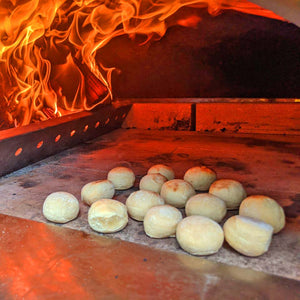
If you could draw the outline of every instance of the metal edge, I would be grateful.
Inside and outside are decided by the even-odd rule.
[[[100,107],[96,110],[89,112],[84,112],[42,122],[18,128],[5,130],[1,131],[0,136],[0,176],[2,176],[45,158],[65,150],[85,141],[92,139],[118,128],[120,128],[129,111],[131,106],[127,105],[116,107],[112,105],[108,105]]]
[[[145,246],[93,234],[87,234],[80,231],[18,218],[0,214],[0,246],[1,250],[0,265],[0,291],[1,299],[127,299],[228,299],[232,300],[243,299],[300,299],[299,281],[251,270],[210,261],[202,257],[198,257],[155,249]]]
[[[292,103],[299,103],[300,99],[294,98],[197,98],[191,97],[193,98],[119,98],[114,101],[114,105],[121,105],[139,103],[197,103],[252,103],[287,103],[285,104]]]

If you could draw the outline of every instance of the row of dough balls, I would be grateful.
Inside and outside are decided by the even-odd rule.
[[[134,185],[135,179],[135,174],[131,169],[123,167],[119,167],[111,170],[108,174],[108,180],[100,180],[91,182],[85,185],[81,190],[81,200],[90,206],[91,205],[101,199],[111,199],[114,195],[116,190],[122,190],[130,188]],[[66,223],[76,218],[79,213],[79,202],[75,196],[66,192],[54,192],[45,199],[43,206],[43,214],[47,220],[57,223]],[[110,201],[106,201],[108,206],[107,210],[109,210]]]
[[[284,226],[285,217],[282,209],[273,199],[262,196],[250,196],[243,201],[239,211],[242,216],[235,216],[227,220],[224,226],[224,233],[219,223],[226,213],[226,209],[232,209],[246,197],[246,193],[240,183],[232,180],[219,180],[212,183],[216,178],[213,171],[205,167],[195,167],[187,171],[184,178],[191,181],[174,179],[174,173],[171,168],[163,165],[156,165],[149,169],[148,174],[141,179],[140,188],[146,189],[150,187],[150,191],[142,190],[132,193],[126,201],[126,206],[118,201],[110,199],[98,199],[114,197],[115,189],[127,189],[133,186],[135,179],[133,171],[123,167],[115,168],[108,173],[108,180],[103,180],[90,183],[84,186],[81,194],[82,200],[91,206],[88,216],[89,225],[96,231],[106,233],[116,232],[123,229],[128,224],[128,216],[127,211],[132,218],[144,222],[144,228],[147,235],[154,238],[163,238],[175,235],[181,247],[189,253],[197,255],[206,255],[216,253],[222,245],[224,240],[224,234],[227,241],[234,249],[243,254],[250,256],[258,256],[267,251],[271,241],[272,233],[280,231]],[[79,206],[73,209],[67,209],[68,213],[60,220],[51,216],[51,210],[47,209],[47,204],[50,200],[59,198],[68,206],[73,206],[77,200],[73,195],[67,193],[60,192],[51,194],[45,201],[43,211],[46,218],[51,221],[62,223],[67,222],[78,216]],[[211,194],[201,194],[195,195],[194,187],[203,189],[205,180],[205,190],[215,185],[215,190],[224,197],[230,200],[226,202]],[[180,211],[176,207],[183,208],[186,202],[187,218],[183,219]],[[258,217],[272,226],[258,220],[252,219]],[[236,200],[232,206],[232,198]],[[165,201],[173,206],[165,205]],[[67,204],[64,198],[69,198]],[[202,175],[206,173],[210,176]],[[151,192],[151,188],[156,190]],[[160,188],[161,196],[158,192]]]
[[[225,237],[226,241],[237,251],[248,256],[257,256],[261,255],[267,251],[271,242],[273,233],[279,232],[285,226],[285,219],[283,209],[279,206],[275,200],[265,196],[250,196],[243,200],[240,209],[240,215],[234,216],[228,219],[225,223],[223,229],[217,222],[210,218],[199,215],[192,215],[183,219],[180,211],[175,207],[168,205],[163,205],[163,200],[159,195],[152,192],[140,190],[131,194],[126,202],[129,215],[136,220],[144,222],[144,231],[149,237],[156,238],[161,238],[170,237],[176,235],[177,240],[181,247],[188,252],[195,255],[206,255],[218,252],[222,245]]]

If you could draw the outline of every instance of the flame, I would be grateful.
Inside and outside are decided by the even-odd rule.
[[[106,101],[112,97],[111,74],[114,68],[105,67],[95,59],[98,50],[103,47],[113,38],[126,34],[132,37],[138,34],[146,35],[146,42],[154,35],[162,37],[165,33],[169,25],[168,18],[183,6],[206,7],[211,14],[215,15],[226,9],[233,9],[247,13],[280,19],[277,15],[245,0],[93,0],[2,0],[0,4],[0,75],[0,103],[1,115],[5,116],[9,123],[19,126],[59,116],[68,113],[83,110],[89,110]],[[174,22],[182,26],[196,27],[201,20],[196,15]]]

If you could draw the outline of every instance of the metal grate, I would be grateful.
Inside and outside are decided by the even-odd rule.
[[[0,176],[4,175],[38,161],[63,150],[74,146],[82,142],[89,140],[120,127],[130,109],[130,105],[118,107],[118,108],[111,105],[101,107],[95,111],[78,113],[26,126],[0,131]]]

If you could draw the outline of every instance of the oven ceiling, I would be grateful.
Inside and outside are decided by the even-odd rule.
[[[250,0],[251,2],[256,4],[266,9],[270,10],[289,21],[295,24],[300,27],[300,1],[298,0]]]

